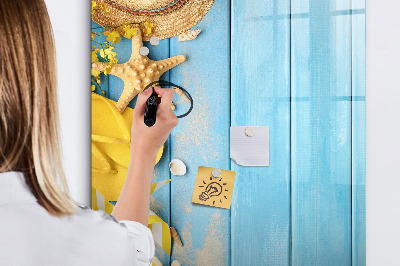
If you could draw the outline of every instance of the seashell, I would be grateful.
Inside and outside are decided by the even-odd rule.
[[[176,176],[180,176],[185,174],[186,172],[186,166],[181,160],[177,159],[172,159],[169,165],[171,173]]]
[[[179,235],[174,227],[170,227],[170,229],[171,235],[174,240],[175,243],[181,246],[183,246],[182,242]]]
[[[181,266],[181,264],[178,260],[174,260],[171,264],[171,266]]]
[[[196,39],[198,35],[202,30],[203,29],[198,29],[194,30],[189,30],[179,35],[179,37],[178,41],[180,42],[184,41],[188,41]]]
[[[152,264],[152,265],[159,266],[163,266],[162,262],[156,257],[153,257]]]

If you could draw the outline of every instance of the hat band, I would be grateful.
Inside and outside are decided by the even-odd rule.
[[[110,0],[105,0],[106,3],[110,5],[119,10],[127,12],[134,15],[152,16],[157,15],[162,15],[173,11],[179,8],[187,2],[190,0],[178,0],[168,5],[167,6],[152,10],[138,10],[131,8],[122,6],[114,1]]]

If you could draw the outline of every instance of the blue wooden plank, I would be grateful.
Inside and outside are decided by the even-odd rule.
[[[170,225],[170,184],[168,184],[154,193],[151,197],[151,204],[150,209],[166,222]],[[156,182],[170,178],[169,164],[170,158],[170,146],[168,140],[164,147],[164,152],[162,157],[158,164],[155,167],[152,182]],[[148,47],[150,50],[148,57],[153,60],[161,60],[169,57],[169,39],[160,41],[159,45],[155,46],[151,46],[148,42],[144,42],[144,46]],[[127,62],[131,56],[132,48],[131,39],[121,37],[121,41],[115,44],[115,50],[119,64]],[[117,102],[123,90],[124,84],[120,78],[112,75],[108,75],[109,83],[109,93],[105,96]],[[169,265],[170,261],[170,256],[156,244],[156,257],[165,265]],[[136,102],[136,98],[127,106],[134,108]],[[168,80],[168,73],[166,73],[160,78]]]
[[[229,100],[229,80],[230,76],[229,61],[229,1],[215,1],[210,10],[195,28],[204,29],[195,40],[184,42],[178,42],[177,37],[171,38],[171,56],[182,54],[187,55],[188,60],[170,71],[171,81],[187,89],[194,98],[194,108],[192,113],[187,117],[180,119],[179,124],[172,134],[172,158],[177,158],[183,160],[189,168],[187,174],[181,177],[173,177],[171,196],[172,226],[176,227],[184,246],[174,245],[172,260],[177,259],[184,265],[230,265],[229,239],[230,217],[230,210],[216,208],[191,203],[192,195],[198,166],[206,166],[225,169],[229,169],[229,119],[230,115]],[[179,104],[177,111],[181,112]]]
[[[290,6],[290,1],[274,0],[243,1],[233,0],[231,15],[232,46],[231,61],[232,80],[231,95],[231,126],[270,126],[270,167],[242,167],[232,162],[231,166],[237,173],[233,200],[231,210],[231,235],[232,265],[289,265],[290,261],[290,104],[289,100],[290,92],[290,22],[289,18]]]
[[[352,0],[352,10],[358,10],[358,13],[353,12],[352,19],[352,93],[353,99],[359,99],[358,101],[352,100],[352,265],[366,265],[366,103],[365,99],[366,93],[366,69],[365,28],[365,0]]]
[[[291,105],[292,181],[292,265],[351,265],[351,100],[351,25],[349,12],[341,12],[350,10],[350,1],[342,0],[321,1],[317,0],[306,0],[296,1],[292,0],[291,6],[293,17],[291,24],[291,91],[292,101]],[[295,17],[298,13],[304,15]]]

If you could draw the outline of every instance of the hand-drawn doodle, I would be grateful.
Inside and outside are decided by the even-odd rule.
[[[221,170],[221,175],[217,177],[213,176],[212,171],[216,169],[213,168],[199,166],[193,195],[192,202],[201,204],[229,209],[231,204],[232,195],[236,173],[233,171]]]
[[[199,196],[199,199],[205,201],[209,199],[210,197],[219,196],[222,192],[222,187],[220,183],[214,182],[212,182],[208,184],[205,191]],[[201,187],[205,187],[203,186],[198,186]]]

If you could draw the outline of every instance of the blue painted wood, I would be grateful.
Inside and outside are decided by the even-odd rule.
[[[292,185],[292,265],[351,265],[351,100],[351,22],[349,12],[342,12],[351,9],[350,1],[342,0],[321,1],[317,0],[291,1],[291,11],[294,17],[291,22],[291,121],[292,167],[291,165]]]
[[[366,61],[365,37],[366,32],[365,17],[365,0],[352,0],[352,8],[353,12],[352,19],[352,94],[353,98],[352,105],[352,265],[366,265],[366,103],[365,99],[366,93]]]
[[[166,222],[170,225],[170,184],[168,184],[154,193],[151,197],[151,204],[150,209],[162,218]],[[156,182],[170,178],[169,164],[170,158],[170,146],[168,141],[164,146],[164,152],[162,157],[158,164],[155,167],[152,182]],[[106,97],[117,102],[123,90],[124,84],[120,78],[109,74],[105,79],[109,81],[109,88],[106,92]],[[155,60],[161,60],[169,57],[169,39],[160,41],[159,45],[155,46],[151,46],[148,42],[144,42],[144,45],[150,48],[149,58]],[[121,41],[115,44],[115,48],[114,50],[117,54],[118,63],[124,63],[129,60],[131,53],[132,46],[131,39],[127,39],[121,36]],[[156,244],[156,257],[165,265],[169,265],[170,261],[170,256]],[[136,102],[136,98],[127,106],[134,108]],[[160,78],[168,80],[168,72]]]
[[[231,209],[232,213],[231,236],[232,265],[289,265],[290,259],[290,104],[289,100],[290,92],[290,21],[288,15],[290,11],[290,0],[246,1],[233,0],[231,15],[232,46],[231,59],[232,82],[231,89],[231,126],[270,126],[270,167],[244,167],[232,162],[230,167],[237,172],[235,184],[234,195]]]
[[[172,226],[176,227],[184,244],[183,248],[174,244],[172,260],[177,259],[184,265],[230,265],[230,259],[230,211],[226,209],[215,208],[197,204],[191,202],[198,165],[225,169],[229,169],[229,132],[230,102],[229,35],[229,1],[218,1],[214,2],[212,7],[195,29],[199,28],[204,30],[195,40],[186,42],[177,42],[178,37],[171,38],[171,56],[182,54],[187,55],[187,61],[169,71],[172,82],[182,86],[190,92],[194,100],[194,108],[192,113],[187,117],[180,119],[178,126],[172,133],[172,158],[178,158],[184,161],[188,168],[187,175],[180,177],[173,177],[171,196],[171,212]],[[178,112],[181,107],[178,102]]]
[[[150,58],[157,60],[180,54],[188,55],[188,60],[165,74],[162,78],[187,88],[194,98],[194,111],[187,117],[182,119],[165,146],[165,152],[154,173],[154,181],[164,180],[170,176],[168,165],[171,158],[180,158],[188,165],[188,173],[181,177],[173,177],[173,182],[154,194],[151,208],[179,231],[184,247],[174,245],[172,259],[158,248],[156,255],[166,265],[176,258],[184,265],[319,265],[365,265],[365,0],[269,0],[245,1],[231,0],[231,7],[229,1],[216,1],[210,11],[196,27],[204,30],[195,41],[178,42],[177,37],[161,41],[159,46],[150,46]],[[271,167],[242,167],[229,160],[229,124],[236,125],[270,125]],[[237,174],[231,211],[193,204],[191,201],[197,169],[199,165],[234,170]],[[111,75],[102,81],[107,97],[117,101],[122,91],[123,81]],[[131,41],[123,38],[116,47],[119,63],[127,62],[131,52]],[[175,97],[177,113],[183,113],[188,106]],[[134,108],[134,101],[129,105]]]

